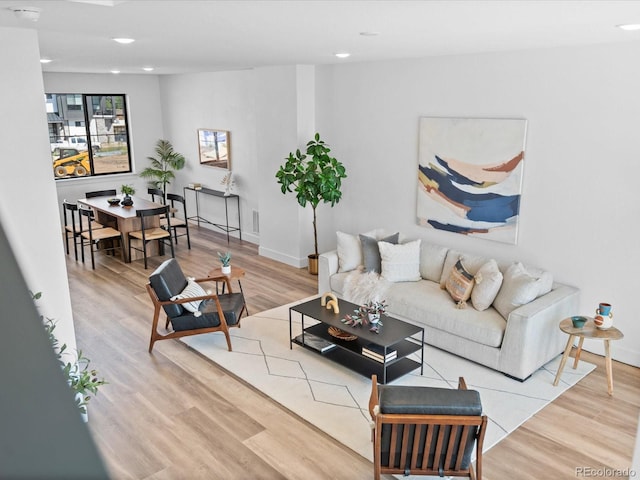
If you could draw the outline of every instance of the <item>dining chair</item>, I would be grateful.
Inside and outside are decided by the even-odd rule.
[[[144,259],[144,268],[147,269],[148,263],[147,244],[152,241],[158,241],[158,246],[162,249],[167,242],[167,239],[171,250],[171,254],[174,259],[175,255],[174,247],[171,235],[171,221],[169,215],[169,205],[151,209],[137,210],[136,215],[140,218],[141,230],[129,232],[129,258],[131,258],[131,249],[142,251]],[[148,227],[146,219],[151,217],[164,215],[167,218],[167,229],[159,227]],[[141,242],[141,248],[132,247],[132,239],[137,240]]]
[[[164,261],[150,276],[146,288],[154,306],[154,310],[149,350],[151,352],[156,341],[212,332],[223,332],[229,351],[233,351],[228,328],[235,327],[240,327],[241,314],[246,313],[244,297],[242,293],[234,293],[231,289],[230,279],[225,276],[198,279],[186,278],[177,260],[173,258]],[[228,289],[226,294],[220,295],[206,292],[202,287],[203,282],[226,282]],[[161,309],[166,313],[165,329],[169,329],[170,324],[172,330],[163,335],[157,331]]]
[[[80,223],[78,215],[78,208],[77,204],[69,202],[65,199],[62,204],[65,240],[66,254],[69,255],[70,251],[69,244],[69,240],[73,239],[75,260],[78,261],[78,243],[81,232]]]
[[[99,248],[104,251],[114,253],[116,249],[120,250],[121,257],[124,262],[123,240],[121,232],[111,227],[104,227],[96,229],[92,227],[94,214],[92,209],[78,208],[81,218],[86,217],[84,222],[81,222],[81,231],[80,236],[82,241],[81,243],[82,263],[85,261],[84,247],[88,246],[90,250],[92,267],[95,271],[95,263],[94,250]],[[114,240],[118,240],[118,246],[115,245]],[[88,225],[85,230],[84,225]]]
[[[191,249],[190,240],[189,227],[187,219],[187,214],[185,198],[182,196],[177,194],[167,193],[166,198],[170,205],[171,225],[170,230],[172,230],[176,246],[178,243],[178,237],[185,236],[187,237],[187,241],[188,249]],[[176,203],[181,204],[182,208],[181,207],[183,218],[176,217],[175,214],[178,210]],[[161,226],[166,229],[167,227],[167,220],[163,218],[161,221]],[[184,229],[184,232],[179,235],[177,233],[178,228]]]
[[[156,202],[156,197],[159,197],[159,202],[163,204],[163,205],[166,203],[164,193],[162,189],[156,188],[148,188],[148,194],[150,195],[153,202]]]
[[[474,390],[467,390],[464,378],[460,377],[458,389],[415,386],[378,385],[376,375],[372,375],[372,386],[369,404],[369,411],[373,422],[372,437],[374,452],[374,479],[379,480],[381,475],[416,475],[468,477],[480,480],[482,476],[482,451],[488,416],[482,414],[482,406],[479,393]],[[475,471],[471,459],[474,448],[476,460]]]
[[[103,196],[114,196],[118,195],[116,189],[107,189],[109,190],[104,190],[87,192],[85,193],[85,197],[87,198],[91,198]]]

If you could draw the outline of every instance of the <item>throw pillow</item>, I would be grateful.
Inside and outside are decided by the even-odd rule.
[[[481,266],[491,259],[483,256],[464,253],[451,249],[447,253],[442,272],[440,283],[441,288],[444,288],[446,282],[452,269],[458,260],[462,260],[467,271],[473,275],[475,275]]]
[[[474,276],[466,270],[461,261],[459,259],[452,269],[445,284],[445,288],[456,303],[456,308],[466,308],[466,301],[470,298],[474,285]]]
[[[363,264],[363,254],[360,240],[358,235],[353,235],[338,231],[337,236],[338,273],[346,272],[357,269],[361,265]],[[369,232],[365,232],[364,235],[375,238],[379,238],[378,235],[379,230],[374,230]]]
[[[180,299],[192,298],[197,297],[206,296],[207,292],[192,278],[187,278],[188,283],[187,284],[181,293],[171,298],[174,301]],[[202,300],[197,300],[192,302],[188,302],[181,304],[187,311],[195,313],[200,313],[198,309]]]
[[[499,269],[497,262],[492,258],[479,269],[475,276],[475,285],[471,294],[471,300],[474,308],[479,311],[483,311],[490,307],[494,301],[501,287],[503,280],[503,276]]]
[[[372,272],[381,273],[381,260],[378,242],[379,241],[374,238],[360,233],[359,237],[361,244],[363,256],[364,272]],[[389,243],[394,244],[398,244],[399,233],[396,233],[380,240]]]
[[[420,272],[423,279],[439,282],[443,271],[443,267],[447,254],[448,248],[426,242],[422,242],[421,247]]]
[[[541,283],[539,279],[532,276],[526,271],[522,263],[518,262],[513,264],[505,271],[502,285],[495,299],[493,304],[497,311],[507,320],[511,312],[521,305],[524,305],[534,300],[539,295]]]
[[[420,247],[421,239],[402,244],[395,245],[387,242],[378,242],[381,259],[381,277],[390,282],[417,281],[421,280],[420,271]]]
[[[358,236],[337,231],[337,238],[338,272],[345,272],[353,270],[362,264],[362,250]]]

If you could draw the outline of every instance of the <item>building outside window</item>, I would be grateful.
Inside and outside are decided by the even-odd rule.
[[[99,94],[58,94],[46,93],[45,98],[53,168],[53,172],[56,179],[114,174],[132,172],[132,167],[129,144],[128,122],[125,95]]]

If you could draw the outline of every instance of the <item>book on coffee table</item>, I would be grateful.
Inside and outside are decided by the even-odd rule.
[[[362,347],[362,354],[367,357],[378,361],[383,363],[390,360],[397,358],[397,351],[394,349],[387,349],[385,354],[384,348],[375,344],[371,343]]]
[[[298,343],[305,345],[314,349],[322,353],[324,353],[336,347],[336,345],[327,340],[317,336],[311,333],[305,332],[303,342],[303,334],[298,335],[295,339]]]

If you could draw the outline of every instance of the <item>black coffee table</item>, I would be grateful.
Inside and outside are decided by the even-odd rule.
[[[378,334],[369,330],[369,326],[352,327],[340,322],[344,317],[357,309],[358,305],[339,299],[340,313],[336,314],[331,309],[321,306],[321,299],[318,298],[290,307],[289,311],[290,349],[295,343],[351,369],[368,378],[375,373],[384,385],[418,368],[423,375],[424,349],[424,329],[387,315],[382,315],[381,320],[383,324]],[[383,352],[397,351],[397,357],[390,360],[378,361],[363,355],[362,348],[372,343],[380,347]],[[336,347],[322,353],[303,342],[305,333],[311,333],[336,345]],[[342,340],[330,335],[328,331],[329,325],[359,337],[353,341]],[[293,311],[301,314],[302,337],[295,338],[293,334],[292,321]],[[320,322],[305,328],[305,316]],[[420,363],[407,357],[411,354],[420,351]],[[417,334],[421,334],[421,341],[411,337]]]

